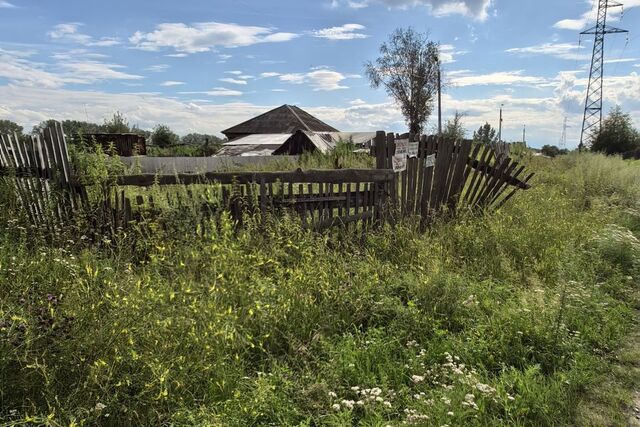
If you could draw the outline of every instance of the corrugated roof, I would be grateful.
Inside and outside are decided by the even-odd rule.
[[[282,145],[288,139],[293,135],[289,134],[284,134],[278,133],[276,134],[255,134],[249,135],[224,143],[223,146],[244,145]]]
[[[226,135],[249,134],[263,134],[286,133],[292,134],[299,130],[319,132],[338,132],[338,130],[327,124],[298,107],[286,104],[281,106],[223,131],[221,132]]]
[[[223,146],[216,156],[271,156],[275,150],[281,146],[281,144],[244,144],[240,145],[231,145]]]

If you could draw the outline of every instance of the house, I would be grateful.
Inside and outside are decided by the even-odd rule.
[[[285,104],[249,120],[222,131],[229,141],[250,135],[259,134],[287,134],[291,135],[300,130],[314,132],[338,132],[338,130],[325,123],[298,107]]]
[[[254,156],[277,155],[298,155],[308,151],[317,151],[325,153],[334,148],[338,142],[342,141],[355,143],[357,149],[368,149],[375,134],[370,132],[359,132],[355,133],[341,132],[296,106],[284,105],[221,132],[230,140],[222,148],[217,155],[222,156]]]

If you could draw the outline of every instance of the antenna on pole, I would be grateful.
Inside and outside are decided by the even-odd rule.
[[[629,31],[609,26],[606,23],[608,8],[622,7],[622,4],[614,1],[606,0],[598,0],[597,22],[595,26],[580,33],[581,35],[589,35],[593,34],[595,37],[590,71],[589,84],[587,90],[581,136],[579,147],[580,151],[599,131],[601,126],[602,118],[603,82],[604,68],[604,43],[606,34],[625,33]]]

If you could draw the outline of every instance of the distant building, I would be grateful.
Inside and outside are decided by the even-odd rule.
[[[358,149],[366,149],[370,147],[370,141],[375,137],[375,133],[367,132],[349,133],[341,132],[298,107],[286,104],[221,132],[230,140],[223,144],[218,156],[256,156],[279,155],[299,155],[306,151],[319,151],[324,153],[334,148],[337,143],[341,141],[354,143]]]

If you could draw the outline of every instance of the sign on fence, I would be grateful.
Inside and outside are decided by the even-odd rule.
[[[408,157],[413,158],[418,157],[419,144],[418,140],[414,142],[409,142],[408,145],[408,152],[407,150]]]
[[[425,158],[425,168],[427,168],[435,166],[436,156],[435,154],[431,154]]]
[[[396,146],[395,153],[393,157],[393,172],[401,172],[406,170],[407,164],[407,158],[409,147],[409,140],[396,140]]]

